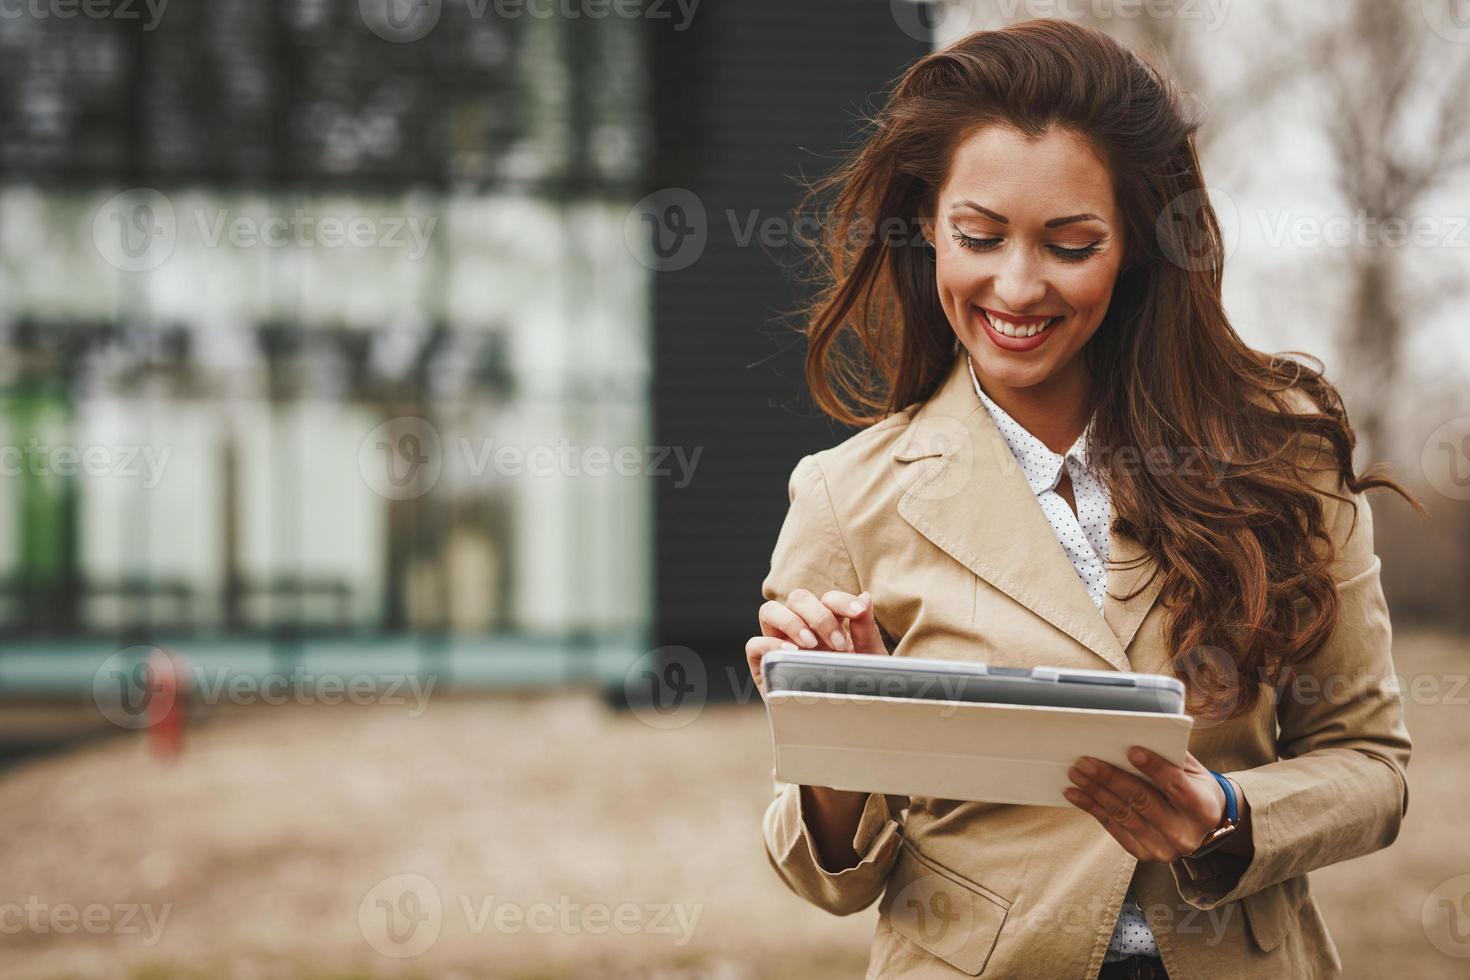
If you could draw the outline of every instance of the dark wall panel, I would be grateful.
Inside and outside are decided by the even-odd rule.
[[[687,268],[655,274],[655,413],[658,444],[703,449],[693,481],[682,489],[662,480],[657,489],[657,643],[691,647],[707,665],[713,695],[720,696],[743,671],[743,642],[754,632],[759,590],[787,504],[786,480],[801,455],[837,443],[849,433],[829,423],[811,408],[802,378],[803,341],[794,331],[799,320],[780,320],[803,296],[790,271],[798,250],[779,241],[740,243],[742,230],[769,218],[788,220],[802,193],[795,177],[825,174],[858,135],[858,114],[880,102],[883,90],[929,47],[899,27],[887,0],[745,0],[701,6],[689,31],[659,31],[653,44],[655,118],[654,188],[682,187],[695,193],[706,214],[707,242],[699,259]]]

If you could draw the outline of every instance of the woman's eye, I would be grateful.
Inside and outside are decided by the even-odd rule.
[[[997,246],[1001,240],[997,238],[978,238],[956,232],[951,236],[961,248],[980,251],[987,251]]]
[[[1064,260],[1074,262],[1083,260],[1099,251],[1099,243],[1095,242],[1079,248],[1071,248],[1063,246],[1049,246],[1055,254]]]
[[[1062,261],[1075,262],[1081,261],[1100,251],[1100,242],[1095,242],[1088,245],[1075,248],[1058,245],[1049,245],[1046,247]],[[999,238],[984,238],[966,235],[956,231],[952,237],[961,248],[978,251],[989,251],[995,249],[1004,240]]]

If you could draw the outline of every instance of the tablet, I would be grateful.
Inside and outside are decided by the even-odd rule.
[[[775,650],[766,654],[760,667],[766,692],[820,693],[947,701],[1183,714],[1186,694],[1183,683],[1176,678],[1155,674],[1042,666],[1027,668],[994,666],[978,662],[816,651]]]

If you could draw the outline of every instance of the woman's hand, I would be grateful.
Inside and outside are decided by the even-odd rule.
[[[1130,853],[1142,861],[1169,863],[1195,851],[1205,836],[1223,819],[1226,803],[1224,792],[1209,771],[1189,752],[1182,767],[1140,746],[1130,748],[1130,759],[1152,782],[1096,758],[1082,756],[1067,773],[1074,786],[1064,790],[1064,795],[1074,805],[1092,815]],[[1252,854],[1247,806],[1239,785],[1235,783],[1241,827],[1220,847],[1220,852]]]
[[[761,634],[748,640],[746,650],[748,666],[761,697],[765,696],[760,667],[764,655],[774,649],[819,649],[880,655],[889,653],[874,620],[871,596],[866,591],[857,596],[833,589],[819,598],[806,589],[797,589],[789,595],[786,602],[768,601],[759,608],[758,617]]]

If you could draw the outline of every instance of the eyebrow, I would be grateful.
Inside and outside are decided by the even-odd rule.
[[[1046,222],[1044,227],[1051,228],[1086,220],[1105,221],[1099,216],[1090,212],[1050,219]],[[982,213],[1001,224],[1009,224],[1008,218],[992,210],[972,201],[964,200],[955,203],[955,208],[968,207]]]

